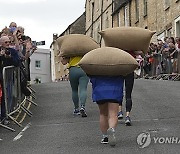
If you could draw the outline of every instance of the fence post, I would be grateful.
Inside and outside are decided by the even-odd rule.
[[[180,50],[178,53],[178,61],[177,64],[178,62],[177,68],[178,66],[178,74],[180,74]]]

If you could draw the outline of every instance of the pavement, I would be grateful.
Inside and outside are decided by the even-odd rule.
[[[93,154],[155,154],[179,154],[180,152],[180,105],[180,82],[176,81],[164,81],[137,79],[135,82],[133,94],[133,108],[131,114],[132,126],[125,126],[124,119],[119,121],[116,131],[117,144],[114,148],[107,145],[100,144],[101,134],[99,127],[99,113],[97,105],[92,102],[91,97],[91,84],[88,85],[88,97],[86,106],[88,117],[83,119],[81,116],[72,116],[73,109],[70,86],[68,81],[63,81],[51,83],[36,84],[32,86],[36,91],[36,95],[37,99],[33,100],[39,105],[37,106],[31,105],[30,110],[34,115],[31,117],[27,116],[22,123],[23,128],[11,123],[11,126],[17,131],[13,132],[0,127],[0,154]]]

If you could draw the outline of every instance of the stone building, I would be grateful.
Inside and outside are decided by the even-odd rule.
[[[99,31],[106,28],[112,27],[112,0],[86,0],[85,8],[86,12],[86,35],[87,35],[93,38],[99,43],[101,43],[101,38],[97,31]]]
[[[109,27],[128,26],[132,26],[146,28],[156,32],[156,33],[151,41],[156,41],[158,37],[158,39],[162,39],[167,36],[174,36],[172,37],[180,36],[180,0],[86,0],[86,35],[93,37],[97,41],[101,43],[101,39],[98,33],[98,31],[102,30]]]
[[[58,55],[59,54],[58,47],[57,42],[56,44],[56,39],[59,37],[70,34],[85,34],[85,11],[82,15],[71,24],[69,25],[65,31],[58,36],[58,34],[54,34],[53,37],[53,41],[50,47],[51,49],[51,75],[52,81],[56,81],[60,80],[65,77],[68,73],[67,66],[62,65],[62,64]]]
[[[30,67],[31,83],[36,83],[36,80],[40,81],[42,83],[51,82],[51,77],[50,72],[51,74],[50,67],[50,51],[49,49],[45,49],[37,48],[37,50],[31,55],[30,60],[31,58]]]

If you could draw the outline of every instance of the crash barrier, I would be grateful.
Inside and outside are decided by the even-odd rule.
[[[3,68],[3,90],[5,106],[6,116],[7,119],[12,121],[19,126],[22,127],[22,124],[21,124],[26,115],[27,115],[31,117],[32,116],[32,112],[29,109],[31,104],[32,104],[36,106],[38,105],[36,103],[32,101],[32,99],[36,99],[35,94],[35,90],[33,90],[30,84],[25,85],[30,92],[30,94],[29,96],[25,96],[22,92],[22,72],[20,68],[21,67],[8,66]],[[12,131],[14,131],[16,130],[12,128],[1,123],[0,126],[1,126]],[[19,117],[22,116],[23,112],[24,114],[24,115],[19,121]]]
[[[145,58],[142,64],[141,68],[142,74],[141,72],[141,77],[144,77],[146,79],[165,80],[180,81],[180,52],[178,53],[178,57],[173,59],[169,57],[165,56],[161,54],[156,54],[152,56],[150,61],[146,61],[148,60],[146,59]]]

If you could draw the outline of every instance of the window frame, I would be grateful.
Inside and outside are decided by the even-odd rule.
[[[124,26],[129,26],[129,22],[128,17],[129,16],[128,12],[129,14],[128,9],[128,5],[125,5],[124,8]]]
[[[135,0],[135,5],[136,17],[136,23],[139,22],[139,0]]]
[[[37,69],[41,69],[41,60],[35,60],[35,68]],[[39,65],[38,63],[39,61]]]
[[[144,0],[144,16],[145,18],[148,14],[148,5],[147,2],[148,4],[147,0]]]

